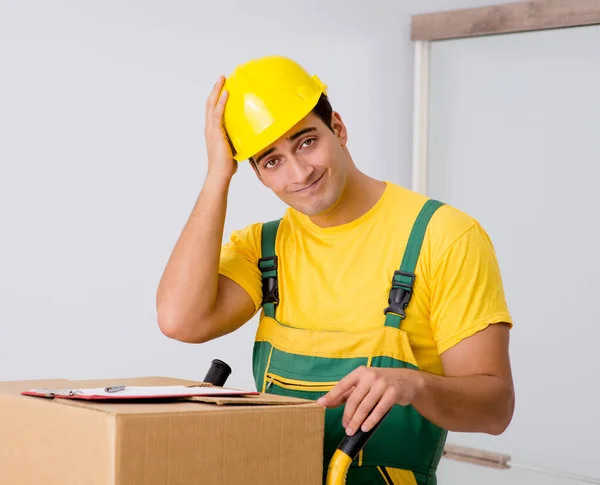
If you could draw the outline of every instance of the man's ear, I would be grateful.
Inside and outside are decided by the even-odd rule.
[[[346,145],[348,139],[346,126],[342,120],[341,115],[337,112],[333,111],[332,116],[331,125],[333,130],[337,137],[340,141],[342,145]]]

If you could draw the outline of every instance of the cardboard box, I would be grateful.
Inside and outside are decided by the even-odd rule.
[[[185,402],[170,402],[118,403],[22,396],[20,392],[33,388],[99,387],[114,384],[115,380],[90,381],[45,380],[0,382],[0,485],[239,485],[244,484],[277,485],[322,485],[324,409],[312,402],[263,395],[245,399],[243,403],[232,398],[209,399],[195,398]],[[126,385],[189,385],[197,382],[167,378],[134,378],[117,380]]]

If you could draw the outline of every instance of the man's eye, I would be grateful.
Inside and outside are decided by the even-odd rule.
[[[303,147],[307,147],[313,145],[316,140],[313,138],[311,138],[306,140],[301,144],[301,148]]]
[[[271,159],[264,164],[264,168],[272,168],[277,164],[278,160],[276,159]]]

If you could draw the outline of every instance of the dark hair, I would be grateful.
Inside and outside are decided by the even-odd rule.
[[[334,132],[332,125],[332,116],[333,110],[327,95],[324,93],[322,93],[316,105],[311,111],[313,113],[322,120],[323,123],[333,132]],[[251,158],[248,160],[256,167],[254,160]]]
[[[326,94],[322,93],[315,107],[313,108],[312,113],[319,117],[328,128],[333,132],[332,121],[332,114],[333,112],[332,107]]]

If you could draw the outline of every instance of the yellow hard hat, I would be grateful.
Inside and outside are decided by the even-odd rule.
[[[310,113],[317,103],[322,93],[326,93],[327,87],[316,75],[312,76],[296,62],[283,56],[268,56],[252,60],[237,67],[232,74],[227,78],[223,89],[228,91],[229,95],[224,114],[224,127],[235,151],[234,158],[238,161],[249,159],[274,142]]]

